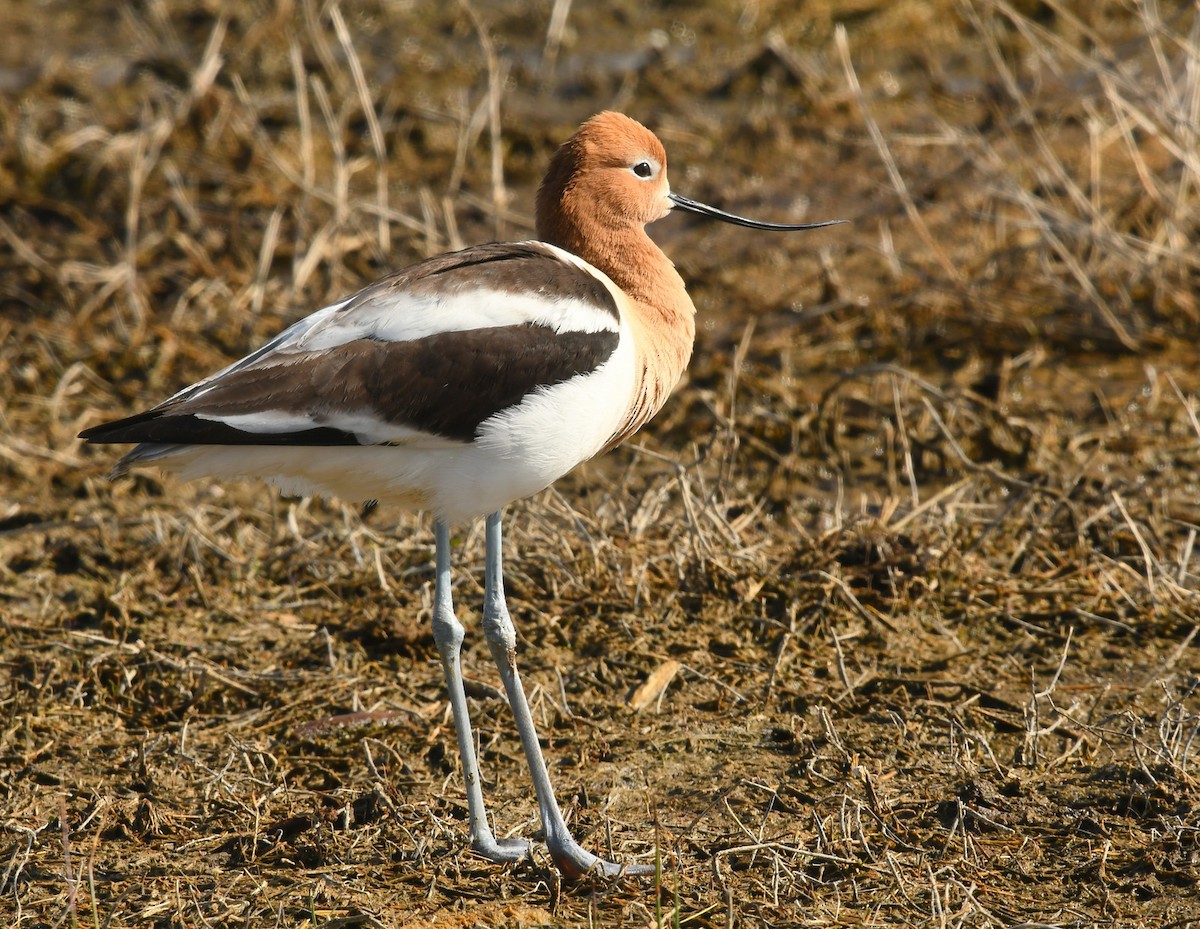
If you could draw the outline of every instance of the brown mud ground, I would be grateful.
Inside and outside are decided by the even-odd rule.
[[[1194,4],[999,0],[651,3],[94,2],[7,3],[0,77],[0,917],[3,926],[1014,926],[1182,926],[1200,921],[1200,362],[1200,145],[1200,28]],[[151,475],[109,484],[114,450],[81,448],[79,429],[148,404],[246,351],[299,315],[394,267],[458,244],[530,235],[531,195],[553,146],[600,108],[624,109],[661,133],[677,190],[763,219],[850,219],[850,225],[783,238],[672,216],[653,230],[691,284],[701,323],[693,368],[662,415],[627,446],[511,510],[507,569],[527,684],[567,815],[587,845],[622,860],[662,861],[660,878],[562,884],[544,856],[504,869],[470,854],[457,756],[429,626],[431,532],[423,518],[280,498],[263,486],[182,485]],[[457,588],[489,794],[500,834],[537,832],[527,776],[477,628],[482,533],[461,531]]]

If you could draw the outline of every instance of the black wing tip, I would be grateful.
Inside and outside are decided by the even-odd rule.
[[[108,438],[108,427],[112,424],[102,424],[102,425],[91,427],[78,433],[77,438],[81,439],[91,444],[109,444],[118,440]]]
[[[157,413],[146,412],[96,425],[83,430],[77,436],[90,444],[118,444],[147,441],[139,436],[139,428],[157,418]]]

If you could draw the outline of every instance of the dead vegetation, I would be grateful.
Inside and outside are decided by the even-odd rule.
[[[11,926],[406,926],[657,925],[1183,926],[1200,922],[1200,658],[1198,283],[1200,21],[1194,5],[960,2],[663,5],[476,2],[459,5],[201,4],[164,0],[144,6],[50,3],[15,14],[0,62],[0,708],[0,915]],[[851,227],[783,240],[667,219],[654,232],[694,286],[701,332],[689,380],[643,436],[514,512],[508,580],[533,702],[568,813],[588,844],[620,858],[662,862],[660,879],[564,887],[544,859],[500,870],[465,851],[465,803],[428,620],[432,537],[418,517],[280,499],[260,487],[179,486],[147,475],[109,486],[107,453],[80,448],[79,428],[163,396],[385,269],[462,243],[529,235],[531,195],[550,151],[583,117],[610,106],[644,119],[665,138],[678,190],[762,217],[851,219]],[[481,751],[501,835],[537,829],[516,741],[476,635],[464,660],[475,681]],[[459,537],[463,619],[479,602],[480,526]]]

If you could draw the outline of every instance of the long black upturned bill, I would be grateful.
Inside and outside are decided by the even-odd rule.
[[[803,224],[788,224],[772,223],[754,220],[736,215],[690,199],[673,192],[667,195],[675,206],[683,210],[749,228],[764,230],[787,231],[813,229],[844,223],[846,220],[837,220]]]

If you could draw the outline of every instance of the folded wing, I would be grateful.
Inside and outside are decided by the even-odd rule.
[[[425,261],[374,283],[348,299],[302,319],[255,352],[178,393],[152,410],[84,431],[82,437],[93,443],[143,442],[117,466],[121,471],[138,461],[164,457],[173,447],[195,445],[371,445],[416,442],[472,442],[481,424],[534,393],[595,370],[616,351],[620,328],[619,291],[601,274],[564,251],[540,242],[479,246]]]

